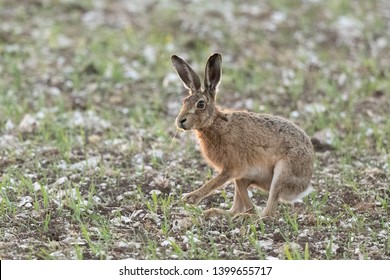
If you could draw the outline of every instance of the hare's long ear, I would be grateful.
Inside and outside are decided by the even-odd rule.
[[[199,76],[196,73],[183,59],[175,55],[172,55],[171,59],[173,66],[175,69],[178,75],[182,81],[185,87],[191,91],[191,93],[195,93],[201,89],[201,85]]]
[[[222,74],[222,70],[221,66],[222,62],[222,56],[218,53],[214,53],[216,54],[211,55],[208,60],[206,65],[205,72],[205,90],[211,94],[214,99],[218,86],[220,83]]]

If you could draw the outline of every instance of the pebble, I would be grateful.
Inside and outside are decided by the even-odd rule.
[[[30,205],[33,200],[32,197],[28,196],[23,196],[22,198],[21,196],[19,203],[18,202],[18,207],[26,206],[27,208],[26,204],[30,203]],[[30,208],[32,206],[31,204]]]
[[[37,120],[36,119],[36,118],[29,114],[26,114],[18,126],[18,131],[22,133],[31,133],[35,131],[39,125]]]
[[[88,169],[94,169],[98,165],[100,161],[100,157],[96,156],[98,157],[92,157],[86,160],[75,163],[70,166],[71,171],[72,170],[75,170],[84,171]]]

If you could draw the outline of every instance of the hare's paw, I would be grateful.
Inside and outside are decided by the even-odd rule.
[[[196,191],[189,193],[185,195],[182,199],[185,203],[192,204],[196,205],[197,204],[203,199],[203,197],[199,195]]]
[[[260,215],[262,219],[267,218],[273,218],[275,216],[275,212],[273,211],[268,211],[264,210],[260,213],[262,214]]]
[[[233,216],[233,218],[234,221],[240,221],[249,220],[253,221],[260,220],[261,218],[261,216],[257,214],[253,213],[239,213]]]
[[[212,209],[205,210],[203,213],[204,217],[207,219],[213,218],[217,218],[225,216],[229,216],[231,214],[228,211],[216,208],[210,208]]]
[[[239,213],[235,213],[233,217],[233,220],[242,220],[249,219],[254,220],[261,219],[261,217],[257,211],[255,207],[253,207],[244,212]]]

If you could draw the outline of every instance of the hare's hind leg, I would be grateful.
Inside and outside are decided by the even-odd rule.
[[[282,160],[277,162],[274,168],[273,172],[273,176],[271,184],[269,191],[269,194],[265,209],[262,211],[261,216],[264,217],[273,216],[277,205],[280,193],[284,184],[288,182],[291,171],[288,161]]]
[[[298,201],[303,196],[310,192],[311,187],[309,187],[310,177],[306,174],[304,174],[300,177],[293,174],[290,162],[286,160],[280,160],[275,166],[272,180],[269,192],[269,195],[266,206],[261,215],[262,217],[269,216],[273,215],[277,205],[278,200],[284,200],[290,202]]]

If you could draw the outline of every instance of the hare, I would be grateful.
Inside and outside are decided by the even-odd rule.
[[[184,195],[183,201],[190,204],[196,204],[229,181],[234,180],[235,187],[234,200],[231,209],[226,211],[213,208],[208,210],[203,213],[207,216],[226,214],[235,216],[256,214],[257,212],[248,194],[248,187],[253,186],[269,192],[267,203],[260,217],[274,216],[278,200],[290,202],[298,201],[312,190],[309,184],[313,172],[314,150],[310,139],[303,130],[290,121],[281,117],[268,114],[260,114],[246,111],[222,110],[216,106],[216,93],[221,80],[222,72],[221,68],[222,58],[221,54],[215,53],[209,57],[205,70],[204,88],[202,88],[199,76],[183,59],[175,55],[171,57],[172,64],[184,85],[189,91],[189,95],[185,98],[180,112],[176,120],[177,128],[183,130],[195,130],[204,157],[212,167],[219,171],[219,175],[212,179],[196,190]]]

